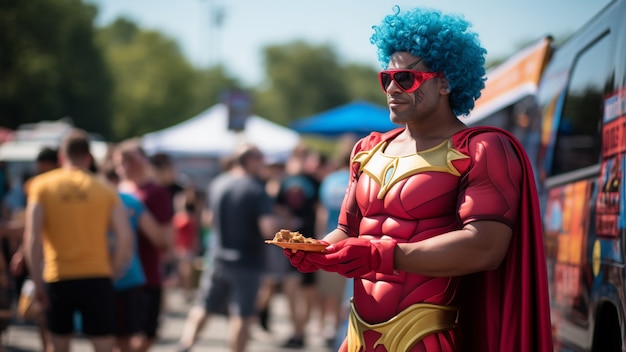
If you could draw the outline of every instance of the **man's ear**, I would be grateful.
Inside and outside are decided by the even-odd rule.
[[[444,78],[443,77],[440,81],[440,94],[445,95],[449,94],[451,91],[451,89],[448,81]]]

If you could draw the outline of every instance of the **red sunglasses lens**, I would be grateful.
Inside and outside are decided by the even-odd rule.
[[[409,90],[413,87],[415,83],[416,77],[414,73],[410,71],[400,71],[396,72],[393,72],[393,78],[391,73],[385,72],[381,72],[380,77],[382,88],[386,92],[389,85],[391,84],[392,80],[396,82],[399,87],[404,90]]]
[[[413,72],[407,71],[402,71],[394,73],[393,78],[395,81],[402,89],[407,90],[411,88],[414,84],[416,77]]]
[[[380,80],[384,91],[386,92],[388,87],[391,83],[392,79],[390,74],[385,72],[382,72],[380,75]]]
[[[437,72],[432,72],[418,71],[406,69],[407,70],[388,70],[379,72],[379,79],[384,92],[387,92],[388,88],[392,81],[395,81],[397,86],[407,93],[410,93],[416,90],[427,80],[437,77],[443,77],[441,73]]]

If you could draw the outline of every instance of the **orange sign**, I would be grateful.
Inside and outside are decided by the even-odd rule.
[[[473,123],[515,102],[528,95],[536,93],[541,75],[551,53],[551,45],[552,39],[549,37],[544,37],[536,43],[524,49],[501,64],[494,69],[487,72],[487,81],[479,99],[476,101],[475,106],[471,114],[467,119],[467,123]]]

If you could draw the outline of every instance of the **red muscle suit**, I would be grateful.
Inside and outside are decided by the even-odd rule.
[[[458,229],[471,222],[485,220],[505,223],[514,230],[506,257],[498,269],[457,277],[432,277],[380,267],[374,271],[359,272],[355,280],[352,312],[348,338],[349,352],[454,351],[552,351],[545,258],[539,208],[533,173],[525,153],[515,138],[505,131],[486,127],[464,129],[437,146],[415,154],[398,157],[384,154],[386,143],[404,130],[398,129],[383,134],[374,133],[358,142],[353,151],[352,177],[339,220],[339,227],[351,237],[394,244],[419,241]],[[329,255],[310,252],[309,257],[322,269],[332,271],[332,266],[323,266]],[[393,259],[380,258],[381,262],[393,263]]]

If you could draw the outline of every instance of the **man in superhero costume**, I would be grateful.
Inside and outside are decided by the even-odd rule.
[[[384,134],[373,133],[356,143],[352,155],[352,176],[343,204],[338,227],[324,238],[329,244],[324,253],[285,250],[290,262],[304,273],[322,269],[355,278],[349,332],[340,350],[353,352],[452,351],[552,351],[552,344],[543,238],[535,182],[528,158],[517,140],[506,131],[485,127],[467,128],[457,116],[469,114],[484,85],[484,50],[464,18],[421,8],[402,13],[398,7],[375,28],[370,41],[377,46],[379,61],[387,69],[379,73],[380,82],[387,97],[391,121],[404,126]]]

